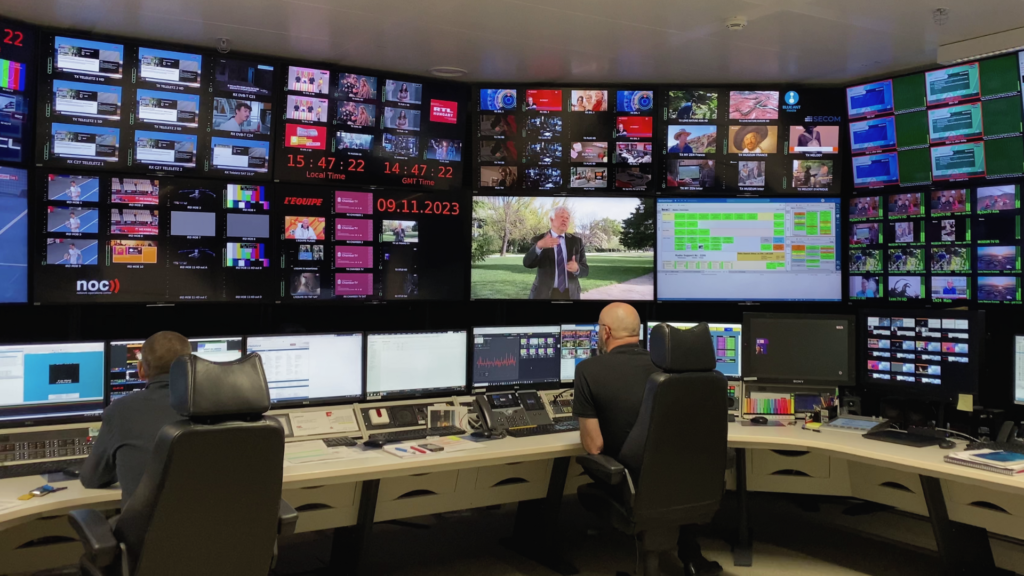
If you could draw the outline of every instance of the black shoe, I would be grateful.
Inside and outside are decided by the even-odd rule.
[[[723,573],[723,567],[717,562],[702,558],[695,562],[687,562],[687,569],[689,575],[693,576],[717,576]]]

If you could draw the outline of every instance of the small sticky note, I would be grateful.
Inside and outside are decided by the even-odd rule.
[[[957,406],[957,410],[962,411],[969,412],[973,412],[973,395],[969,394],[959,394],[959,398]]]

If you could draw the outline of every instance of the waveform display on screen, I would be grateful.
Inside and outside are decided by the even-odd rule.
[[[518,365],[518,357],[513,354],[507,354],[503,357],[494,359],[478,358],[476,364],[477,368],[489,368],[510,367]]]

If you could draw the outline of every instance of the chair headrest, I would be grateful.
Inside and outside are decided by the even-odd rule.
[[[194,355],[178,357],[171,366],[169,383],[171,407],[180,415],[190,418],[261,415],[270,409],[269,388],[259,355],[252,353],[238,360],[220,363],[212,362]]]
[[[652,330],[649,347],[651,360],[658,368],[667,373],[700,372],[715,370],[717,365],[712,337],[707,323],[701,323],[690,329],[679,329],[664,323],[656,325]]]

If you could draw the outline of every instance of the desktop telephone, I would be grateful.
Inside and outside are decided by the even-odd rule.
[[[474,400],[482,428],[493,435],[499,434],[511,428],[534,426],[553,423],[540,396],[536,391],[522,391],[518,392],[505,392],[478,394]]]

